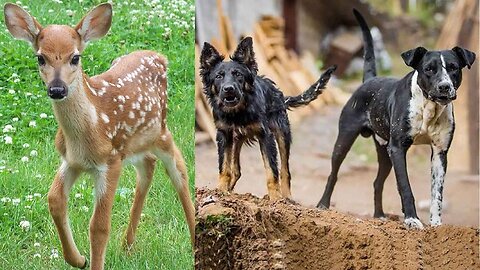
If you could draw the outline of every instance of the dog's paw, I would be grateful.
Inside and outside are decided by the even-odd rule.
[[[404,224],[407,229],[417,229],[421,230],[425,228],[424,227],[420,220],[418,218],[414,218],[410,217],[411,218],[407,218],[404,220]]]
[[[430,225],[434,227],[442,225],[442,222],[440,218],[433,218],[433,216],[430,220]]]

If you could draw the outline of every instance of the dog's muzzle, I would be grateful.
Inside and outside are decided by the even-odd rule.
[[[222,90],[221,99],[224,104],[224,105],[232,107],[236,106],[239,102],[240,99],[237,93],[237,92],[233,86],[224,86]]]
[[[431,94],[431,98],[433,101],[443,105],[445,105],[451,102],[457,98],[456,92],[453,87],[450,84],[444,83],[438,85],[436,91],[436,92]]]

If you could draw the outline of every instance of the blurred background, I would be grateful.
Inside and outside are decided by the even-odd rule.
[[[196,2],[196,64],[198,69],[198,55],[204,41],[211,42],[222,54],[231,55],[241,37],[252,36],[260,73],[272,79],[286,95],[295,95],[306,89],[320,75],[321,70],[332,64],[337,64],[339,68],[326,91],[314,102],[308,106],[289,113],[292,124],[293,142],[290,161],[291,165],[293,199],[306,206],[314,206],[320,198],[330,171],[330,158],[338,130],[338,120],[343,104],[361,83],[363,63],[363,43],[360,30],[352,14],[352,8],[356,8],[363,14],[372,30],[379,73],[385,76],[402,77],[411,70],[400,57],[401,52],[420,46],[430,49],[449,49],[459,45],[478,54],[479,22],[477,0],[446,1],[442,0],[337,0],[333,2],[324,0],[277,0],[265,1],[246,0],[238,1],[204,0]],[[444,189],[444,223],[474,226],[479,225],[479,109],[478,58],[471,70],[463,70],[463,82],[455,103],[456,132],[449,154],[449,163]],[[359,216],[371,216],[373,212],[373,183],[377,170],[376,152],[372,140],[359,137],[343,163],[332,199],[333,208]],[[215,188],[217,184],[218,170],[214,128],[210,110],[206,102],[196,70],[196,186]],[[408,170],[420,217],[423,222],[428,222],[430,194],[430,146],[413,146],[408,153]],[[258,146],[243,148],[241,156],[242,176],[234,190],[240,193],[251,193],[263,197],[266,193],[265,173]],[[384,198],[384,208],[387,213],[402,216],[400,201],[393,171],[385,183]]]

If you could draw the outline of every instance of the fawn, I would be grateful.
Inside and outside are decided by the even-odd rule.
[[[19,6],[9,3],[4,6],[5,21],[7,28],[15,38],[28,41],[32,46],[37,56],[41,78],[47,84],[47,89],[59,127],[55,140],[56,147],[63,159],[48,194],[49,210],[58,231],[65,260],[74,267],[87,268],[88,260],[81,255],[74,242],[67,215],[67,199],[72,186],[82,172],[89,173],[94,178],[95,199],[95,208],[90,223],[90,251],[91,269],[103,269],[111,222],[111,212],[122,164],[132,163],[137,171],[136,190],[124,241],[124,246],[128,249],[133,243],[146,196],[151,183],[157,158],[161,160],[181,201],[189,227],[192,242],[194,238],[194,209],[189,193],[186,167],[181,154],[176,146],[166,125],[167,95],[167,60],[163,56],[151,51],[137,51],[116,59],[109,70],[102,74],[90,78],[84,74],[81,65],[81,54],[89,41],[98,39],[106,35],[111,25],[112,17],[112,6],[107,3],[99,5],[89,12],[74,28],[64,25],[50,25],[43,28],[35,19]]]

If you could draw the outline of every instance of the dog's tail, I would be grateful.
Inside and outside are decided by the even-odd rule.
[[[294,108],[309,104],[310,102],[314,100],[322,93],[332,74],[336,70],[337,66],[333,65],[326,70],[320,77],[318,81],[311,85],[306,91],[301,94],[297,96],[289,96],[285,97],[285,103],[287,106],[287,108]]]
[[[371,35],[370,30],[365,20],[358,10],[353,9],[354,16],[355,16],[361,28],[364,42],[364,67],[363,82],[369,79],[377,76],[376,69],[374,49],[372,36]]]

